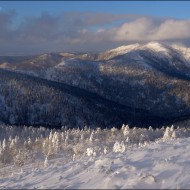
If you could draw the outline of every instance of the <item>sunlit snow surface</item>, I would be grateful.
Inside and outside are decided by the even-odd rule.
[[[114,57],[119,55],[123,55],[135,50],[139,51],[140,50],[150,50],[156,52],[154,53],[162,53],[166,55],[168,55],[169,54],[168,49],[168,47],[161,43],[156,42],[152,41],[153,42],[150,42],[146,44],[142,45],[138,44],[139,43],[123,46],[121,46],[117,48],[109,50],[101,54],[100,55],[100,59],[103,55],[104,57],[104,59],[110,59]],[[178,46],[174,46],[174,49],[178,49]],[[160,54],[158,55],[162,56]]]

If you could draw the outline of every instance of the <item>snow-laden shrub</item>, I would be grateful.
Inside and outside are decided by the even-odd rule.
[[[113,152],[118,153],[119,152],[123,153],[125,150],[125,146],[123,140],[120,144],[117,140],[117,143],[116,141],[113,147]]]
[[[48,167],[49,166],[48,157],[46,156],[44,163],[44,167]]]
[[[19,150],[18,153],[14,158],[14,163],[16,166],[20,166],[20,167],[24,165],[25,163],[26,158],[27,160],[27,153]]]
[[[75,155],[75,157],[77,157],[81,155],[85,152],[86,148],[85,144],[81,142],[77,143],[77,144],[73,146],[73,150]]]
[[[163,136],[163,140],[167,140],[173,138],[177,138],[178,135],[177,134],[175,130],[174,131],[174,127],[172,124],[171,128],[169,127],[167,127],[165,131]]]
[[[11,153],[12,153],[9,148],[9,144],[7,143],[9,143],[5,138],[1,144],[0,142],[0,165],[3,165],[11,163],[13,161],[13,157]]]
[[[94,156],[95,158],[96,154],[96,153],[94,149],[92,148],[87,148],[86,151],[87,156],[92,157],[90,156]]]
[[[108,151],[106,147],[104,147],[103,152],[105,154],[107,154]]]

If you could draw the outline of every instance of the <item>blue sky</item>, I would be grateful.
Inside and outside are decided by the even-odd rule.
[[[4,10],[14,9],[18,12],[21,17],[26,16],[36,15],[40,15],[42,11],[47,11],[53,14],[57,14],[64,11],[71,11],[94,12],[99,12],[119,14],[123,13],[142,14],[164,17],[170,17],[182,19],[186,19],[190,18],[190,12],[189,10],[190,6],[190,2],[186,1],[172,1],[174,2],[168,1],[38,1],[6,1],[0,2],[0,7]]]
[[[151,40],[186,43],[190,41],[190,2],[188,1],[102,1],[18,1],[2,1],[0,4],[0,23],[1,27],[0,36],[0,50],[8,54],[31,52],[36,53],[39,51],[43,52],[48,51],[91,51],[107,49],[121,45],[139,42],[145,42]]]

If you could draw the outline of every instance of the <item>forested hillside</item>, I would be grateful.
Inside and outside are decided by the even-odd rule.
[[[38,55],[34,56],[0,57],[1,76],[0,80],[1,90],[0,88],[1,119],[3,122],[11,124],[59,126],[66,125],[72,127],[83,127],[86,125],[94,127],[107,127],[120,126],[124,123],[134,126],[160,126],[165,124],[188,119],[190,118],[190,82],[190,60],[188,56],[189,49],[178,46],[170,46],[154,42],[142,45],[137,44],[120,47],[97,54],[55,53]]]

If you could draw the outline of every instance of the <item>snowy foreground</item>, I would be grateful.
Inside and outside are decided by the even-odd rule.
[[[169,127],[155,130],[151,128],[147,129],[129,128],[123,125],[121,131],[115,128],[102,130],[98,129],[94,130],[90,129],[80,130],[48,130],[44,128],[37,129],[31,128],[19,128],[0,126],[1,141],[0,152],[0,189],[8,189],[12,188],[17,189],[42,189],[46,188],[57,189],[107,189],[120,189],[135,188],[144,189],[151,188],[179,189],[190,188],[190,137],[190,129]],[[5,138],[1,138],[3,133]]]

